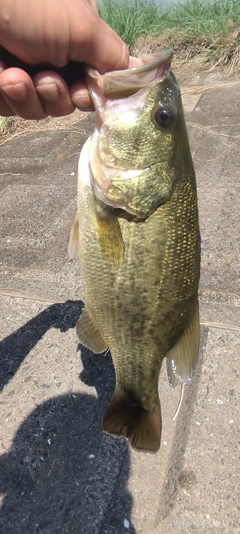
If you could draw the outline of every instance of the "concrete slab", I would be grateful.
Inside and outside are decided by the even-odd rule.
[[[41,168],[48,166],[53,157],[57,157],[58,153],[62,151],[63,145],[67,142],[66,133],[64,132],[55,132],[54,139],[51,131],[47,132],[34,132],[25,134],[12,140],[11,147],[6,143],[1,149],[0,165],[2,171],[9,169],[9,163],[11,166],[12,172],[26,172],[24,171],[33,172],[35,169],[38,173]],[[30,147],[29,150],[26,154],[26,146]]]
[[[208,91],[202,95],[198,105],[192,113],[187,115],[191,144],[197,176],[201,233],[202,237],[202,264],[201,287],[213,290],[235,293],[239,291],[239,203],[238,199],[239,183],[239,153],[237,146],[239,139],[239,127],[236,109],[239,109],[240,97],[240,91],[239,86],[232,86],[212,91]]]
[[[127,478],[129,469],[129,451],[125,440],[101,435],[101,419],[114,387],[114,372],[110,355],[95,357],[83,348],[80,360],[77,348],[75,325],[82,307],[81,302],[46,306],[41,303],[2,297],[1,308],[5,322],[5,337],[0,346],[1,353],[0,362],[1,389],[5,386],[1,396],[1,431],[0,490],[2,497],[2,506],[0,518],[0,533],[47,532],[84,532],[88,533],[99,532],[107,510],[111,503],[115,487],[122,475],[122,468]],[[126,489],[126,479],[124,474],[122,485],[122,492],[129,510],[131,498]],[[8,314],[14,304],[15,313]]]
[[[50,129],[49,124],[44,131],[36,131],[35,129],[31,132],[27,132],[13,137],[10,144],[6,143],[2,144],[0,152],[0,173],[8,172],[11,167],[11,173],[16,174],[22,173],[28,176],[34,174],[38,176],[43,170],[47,168],[47,176],[49,180],[49,167],[61,166],[63,159],[73,155],[72,146],[78,142],[82,146],[83,140],[92,132],[94,121],[94,114],[87,114],[86,118],[79,117],[79,121],[75,122],[73,127],[68,127],[65,129]]]
[[[200,533],[206,532],[219,533],[239,532],[239,503],[237,487],[240,475],[239,459],[239,403],[240,399],[238,379],[238,357],[240,332],[234,332],[218,329],[210,329],[205,332],[205,346],[202,356],[202,368],[191,387],[185,390],[185,395],[180,413],[176,423],[174,435],[170,441],[170,450],[168,456],[164,458],[164,445],[160,457],[145,458],[144,463],[139,456],[132,460],[132,475],[130,481],[130,488],[135,496],[135,504],[132,514],[132,519],[137,532],[146,534],[167,532],[171,534],[177,532],[189,534],[194,531]],[[140,493],[138,481],[141,471],[145,489],[144,496]],[[170,432],[168,428],[165,437]]]
[[[73,185],[57,188],[53,185],[49,184],[48,186],[36,185],[27,186],[18,184],[13,186],[6,187],[2,193],[2,202],[1,209],[4,216],[2,225],[3,237],[1,240],[1,248],[5,263],[9,267],[14,266],[19,270],[29,268],[43,267],[48,268],[50,263],[52,269],[55,271],[53,262],[59,263],[59,259],[62,258],[62,264],[67,258],[67,253],[66,244],[69,238],[69,225],[65,223],[70,219],[71,212],[69,209],[69,205],[76,193],[76,187]],[[25,216],[28,211],[31,211],[31,219]],[[41,209],[44,205],[44,211]]]

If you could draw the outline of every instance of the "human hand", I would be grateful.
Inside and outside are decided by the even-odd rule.
[[[17,57],[28,65],[36,65],[45,64],[44,69],[31,76],[22,68],[9,67],[8,63],[1,60],[1,46],[0,50],[0,115],[7,116],[17,114],[26,119],[40,119],[49,115],[56,116],[66,115],[70,113],[77,107],[84,110],[94,109],[86,86],[83,77],[69,87],[63,77],[61,67],[67,65],[69,61],[83,62],[95,68],[101,73],[116,69],[128,67],[128,50],[125,44],[107,24],[100,19],[96,5],[95,0],[37,0],[1,0],[0,7],[0,44]],[[58,67],[57,72],[51,69],[51,65]]]

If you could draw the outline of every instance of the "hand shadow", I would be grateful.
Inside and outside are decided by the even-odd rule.
[[[68,301],[63,304],[55,304],[48,307],[17,330],[1,341],[0,346],[0,392],[17,371],[26,356],[31,350],[50,328],[59,328],[63,333],[70,328],[74,328],[82,310],[83,306],[83,301]]]
[[[81,376],[84,381],[96,387],[98,398],[87,394],[62,395],[51,399],[36,408],[25,420],[16,433],[11,450],[0,457],[0,492],[4,494],[0,517],[0,534],[125,534],[124,519],[130,520],[132,499],[126,488],[129,472],[129,451],[125,439],[117,439],[102,433],[101,426],[102,416],[114,388],[114,371],[110,354],[102,355],[94,355],[83,347],[81,353],[84,369]],[[3,383],[12,376],[30,350],[50,327],[60,328],[63,332],[75,325],[82,307],[82,302],[52,305],[2,342],[3,352],[7,366],[7,355],[13,355],[9,368],[12,374],[3,376]],[[127,532],[134,534],[135,530],[130,521]]]

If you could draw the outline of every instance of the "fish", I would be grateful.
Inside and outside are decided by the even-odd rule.
[[[78,176],[77,213],[72,226],[69,245],[70,258],[78,251],[84,291],[85,308],[78,321],[76,329],[80,342],[96,354],[110,349],[115,370],[116,380],[115,391],[101,423],[104,431],[114,436],[124,436],[135,450],[156,453],[160,448],[162,424],[158,384],[161,367],[165,357],[170,386],[189,383],[198,359],[200,335],[198,293],[200,270],[200,236],[197,199],[196,180],[178,83],[171,68],[172,50],[166,50],[156,54],[145,54],[133,60],[130,68],[101,75],[90,67],[86,67],[86,80],[96,111],[95,130],[83,147],[79,159]]]

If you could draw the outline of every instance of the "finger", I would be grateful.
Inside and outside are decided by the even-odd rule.
[[[101,75],[112,70],[123,69],[128,67],[129,59],[129,50],[127,46],[113,30],[103,21],[101,21],[103,26],[100,34],[101,38],[101,43],[98,39],[93,46],[93,54],[101,54],[101,62],[99,62],[98,69]],[[111,53],[108,52],[111,50]],[[96,40],[96,33],[95,38]]]
[[[14,116],[15,114],[15,113],[8,105],[1,95],[0,93],[0,116],[7,117]]]
[[[41,101],[44,109],[47,114],[55,117],[67,115],[73,112],[75,108],[75,106],[71,98],[68,86],[65,82],[61,77],[61,76],[53,71],[44,71],[39,73],[35,76],[33,80],[36,90]]]
[[[15,114],[8,105],[0,93],[0,116],[7,117],[14,115],[16,115]],[[0,76],[1,74],[5,68],[5,65],[1,60],[0,63]]]
[[[94,106],[87,88],[84,82],[76,82],[70,89],[70,93],[72,101],[76,107],[82,111],[94,111]]]
[[[38,120],[46,117],[47,115],[38,96],[32,80],[26,72],[20,69],[14,68],[10,68],[3,71],[0,75],[0,91],[1,97],[5,102],[8,107],[12,110],[12,114],[16,114],[25,119],[31,119]]]
[[[82,27],[82,31],[79,35],[78,26],[76,24],[72,32],[72,39],[70,44],[69,59],[76,61],[82,61],[96,69],[102,74],[106,72],[118,69],[123,69],[128,67],[129,50],[127,46],[113,30],[98,16],[94,13],[92,17],[91,24]]]
[[[95,0],[88,0],[88,2],[91,6],[93,11],[98,15],[99,15],[98,8]]]

